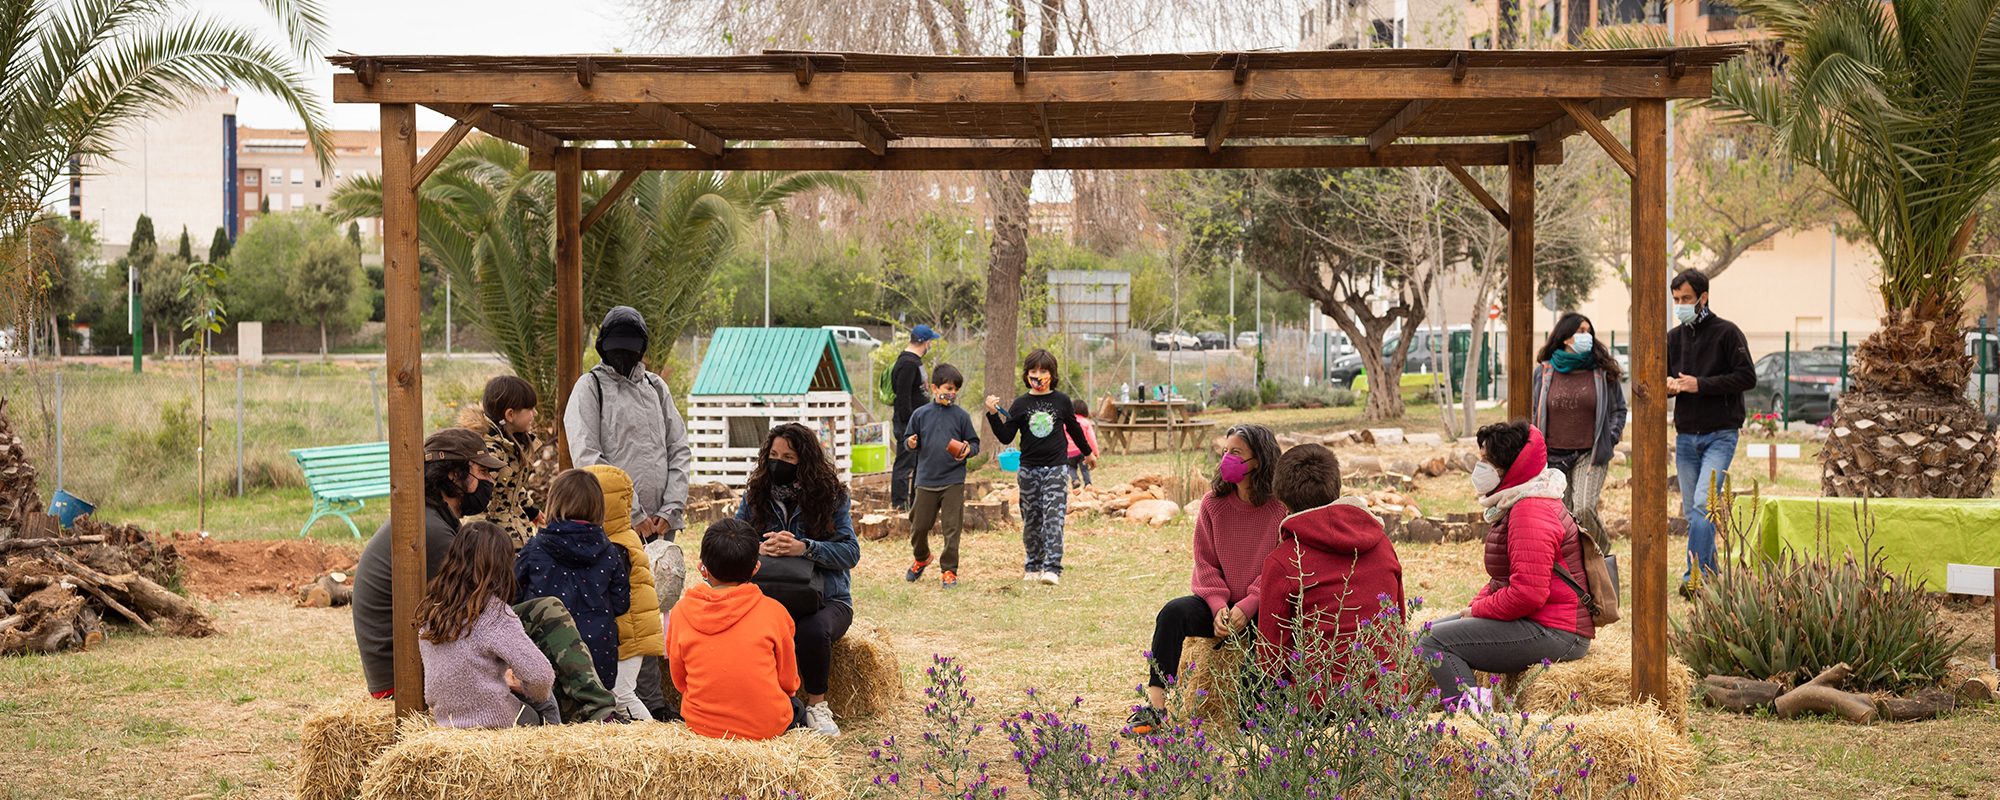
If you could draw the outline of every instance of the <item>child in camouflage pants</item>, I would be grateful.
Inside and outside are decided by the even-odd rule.
[[[555,671],[554,698],[560,709],[560,721],[570,723],[607,721],[617,715],[615,695],[598,679],[591,657],[571,616],[560,600],[552,597],[541,597],[512,606],[529,637],[548,659]],[[545,721],[555,723],[543,709]]]

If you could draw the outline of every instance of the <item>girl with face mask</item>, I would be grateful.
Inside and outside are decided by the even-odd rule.
[[[1626,424],[1627,410],[1620,366],[1610,350],[1596,338],[1593,323],[1582,314],[1568,313],[1559,319],[1541,350],[1531,380],[1530,423],[1545,434],[1549,466],[1562,472],[1568,484],[1563,504],[1583,529],[1599,537],[1599,547],[1609,549],[1596,511],[1609,467]]]
[[[1147,705],[1135,711],[1127,724],[1134,735],[1145,735],[1166,722],[1165,687],[1178,669],[1185,637],[1228,637],[1250,629],[1259,613],[1259,595],[1254,589],[1268,556],[1278,543],[1280,526],[1288,511],[1273,495],[1272,470],[1281,455],[1274,434],[1263,425],[1245,424],[1231,427],[1224,435],[1223,452],[1214,480],[1197,513],[1193,543],[1194,561],[1192,594],[1167,602],[1157,615],[1151,642],[1151,667],[1147,688]]]

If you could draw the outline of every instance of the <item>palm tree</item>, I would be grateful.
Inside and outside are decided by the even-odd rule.
[[[1791,158],[1818,169],[1880,256],[1884,320],[1855,352],[1852,390],[1842,398],[1833,420],[1834,434],[1822,452],[1824,492],[1836,496],[1985,497],[1996,466],[1994,442],[1965,390],[1972,366],[1960,334],[1968,284],[1982,266],[1965,257],[1982,199],[2000,183],[2000,0],[1737,0],[1736,5],[1781,40],[1788,63],[1778,72],[1741,60],[1716,74],[1713,104],[1778,131]]]
[[[0,293],[18,299],[8,311],[20,314],[32,300],[37,271],[25,233],[31,221],[67,180],[72,161],[111,157],[116,135],[127,125],[223,84],[244,87],[280,98],[301,118],[320,158],[326,160],[325,111],[308,88],[302,60],[319,54],[328,34],[319,0],[259,0],[286,32],[288,41],[281,45],[267,44],[259,32],[194,11],[186,0],[0,0],[0,288]]]
[[[555,349],[547,344],[556,340],[554,182],[551,172],[530,170],[528,152],[506,141],[484,137],[461,144],[422,185],[418,220],[424,263],[469,290],[456,294],[457,310],[507,358],[512,369],[536,388],[546,419],[552,420],[557,382]],[[735,247],[749,222],[771,212],[786,223],[785,199],[820,188],[858,194],[858,185],[845,175],[820,172],[732,173],[700,172],[650,172],[638,180],[612,210],[584,234],[582,245],[585,319],[594,321],[615,305],[630,305],[642,312],[653,334],[647,364],[662,365],[678,335],[704,302],[714,268]],[[370,176],[347,181],[331,196],[331,214],[342,220],[378,217],[382,214],[380,178]],[[613,182],[588,171],[583,176],[583,206],[592,207]]]

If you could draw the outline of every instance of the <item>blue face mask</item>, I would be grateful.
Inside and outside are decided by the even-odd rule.
[[[1594,341],[1592,334],[1587,332],[1578,332],[1572,337],[1571,351],[1578,354],[1586,354],[1592,352]]]
[[[1673,309],[1676,319],[1683,324],[1690,324],[1694,322],[1697,316],[1697,306],[1690,304],[1674,304]]]

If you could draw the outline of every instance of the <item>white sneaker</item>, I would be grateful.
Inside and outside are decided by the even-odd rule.
[[[1028,571],[1023,573],[1022,581],[1025,583],[1033,583],[1037,582],[1041,579],[1042,573],[1033,571]]]
[[[1060,577],[1058,573],[1051,571],[1044,571],[1039,574],[1039,580],[1042,584],[1052,586],[1058,585],[1060,581]]]
[[[823,701],[806,707],[805,713],[807,726],[819,734],[827,736],[839,736],[841,732],[833,717],[832,713],[827,703]]]

